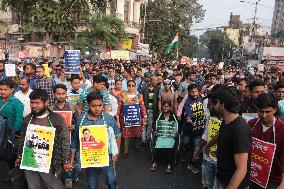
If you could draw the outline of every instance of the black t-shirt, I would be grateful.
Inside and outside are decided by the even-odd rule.
[[[246,121],[240,116],[228,124],[224,124],[224,120],[220,128],[217,145],[218,146],[217,151],[217,177],[220,183],[225,187],[228,185],[236,169],[235,161],[234,158],[234,154],[243,153],[249,153],[247,167],[248,171],[239,188],[240,189],[244,189],[249,185],[250,165],[250,155],[251,145],[252,133],[250,128]]]

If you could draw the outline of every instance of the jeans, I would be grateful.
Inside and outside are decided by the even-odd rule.
[[[143,126],[142,131],[142,142],[145,143],[150,139],[151,132],[152,132],[153,116],[153,110],[151,109],[150,108],[147,112],[148,116],[147,127]]]
[[[205,186],[209,189],[213,189],[214,183],[214,179],[216,175],[217,169],[217,163],[212,163],[205,160],[203,160],[202,167],[202,178],[203,176],[202,180],[204,181]]]
[[[74,167],[72,171],[67,172],[65,176],[64,175],[63,180],[68,179],[72,179],[73,183],[74,182],[78,181],[78,177],[80,173],[81,167],[80,156],[80,152],[78,151],[76,151],[75,154]]]
[[[100,170],[102,170],[106,177],[106,183],[108,187],[108,189],[116,189],[116,185],[117,181],[116,174],[115,176],[113,165],[111,160],[109,164],[109,166],[100,168],[88,168],[86,169],[87,177],[87,189],[99,189],[98,184],[98,175]]]

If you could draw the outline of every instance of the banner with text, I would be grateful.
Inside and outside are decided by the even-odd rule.
[[[140,126],[140,105],[138,104],[126,104],[128,105],[124,105],[124,121],[125,127],[131,127]]]
[[[193,128],[193,133],[196,134],[203,132],[205,125],[205,116],[203,107],[203,103],[199,102],[195,103],[193,103],[191,107],[192,107],[192,115],[193,119],[192,120],[194,121]]]
[[[80,74],[80,50],[65,50],[64,56],[65,60],[65,67],[66,65],[65,73],[72,74]]]
[[[208,137],[207,141],[209,142],[211,140],[218,134],[220,127],[222,123],[222,121],[214,117],[210,117],[208,125]],[[209,156],[215,161],[217,161],[217,146],[216,144],[214,145],[210,148],[210,151]]]
[[[52,155],[55,133],[55,128],[51,127],[41,126],[30,124],[27,128],[24,145],[23,150],[21,163],[20,168],[22,169],[35,171],[40,172],[49,173],[51,164]]]
[[[276,145],[271,143],[265,142],[256,138],[252,137],[252,146],[251,153],[252,151],[251,158],[251,167],[250,180],[264,188],[266,188],[269,180],[272,165],[276,148]]]
[[[158,134],[158,136],[167,137],[175,137],[175,133],[176,133],[178,128],[177,125],[178,123],[174,121],[159,120],[158,119],[156,123],[156,127]]]
[[[103,125],[96,125],[94,126],[84,126],[80,127],[79,131],[80,145],[81,168],[96,167],[102,167],[109,166],[108,142],[108,136],[107,127]]]

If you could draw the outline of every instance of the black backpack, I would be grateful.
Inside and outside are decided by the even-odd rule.
[[[13,158],[15,150],[14,149],[14,139],[15,135],[14,130],[12,127],[9,123],[7,119],[0,114],[0,160],[10,160]]]

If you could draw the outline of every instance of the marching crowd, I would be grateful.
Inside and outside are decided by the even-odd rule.
[[[58,189],[72,187],[72,182],[77,182],[81,171],[80,150],[80,141],[96,141],[88,129],[83,129],[83,139],[79,137],[80,128],[89,125],[107,125],[109,162],[108,166],[86,168],[86,173],[88,189],[98,189],[98,175],[101,170],[106,176],[108,189],[115,189],[117,185],[117,177],[115,173],[115,168],[118,158],[128,158],[130,142],[138,152],[142,148],[150,148],[152,153],[152,161],[148,171],[154,171],[161,166],[161,158],[166,160],[165,172],[170,174],[174,170],[174,166],[177,161],[187,162],[187,168],[194,173],[202,172],[202,187],[210,189],[242,189],[251,188],[284,189],[284,121],[284,74],[279,70],[271,68],[261,71],[256,68],[241,68],[236,65],[226,64],[222,66],[204,62],[192,65],[182,65],[177,62],[163,61],[137,61],[133,62],[117,60],[107,60],[99,62],[93,62],[89,60],[82,60],[80,74],[66,74],[64,61],[53,60],[41,62],[17,62],[17,76],[12,78],[6,77],[4,68],[5,62],[0,62],[0,132],[6,123],[11,127],[11,135],[14,140],[14,151],[9,153],[9,144],[5,143],[4,131],[0,133],[0,167],[1,171],[0,180],[0,188],[6,188],[10,182],[9,170],[21,165],[27,130],[30,124],[56,128],[53,148],[51,165],[49,174],[31,170],[23,170],[29,189],[40,189],[44,184],[47,188]],[[257,171],[256,160],[268,162],[268,158],[258,156],[255,161],[256,154],[252,152],[256,140],[275,145],[271,163],[268,172],[262,171]],[[138,125],[131,126],[125,117],[127,112],[126,105],[132,105],[138,109]],[[72,123],[68,124],[57,111],[73,111]],[[163,124],[174,129],[165,134],[160,128]],[[257,178],[267,177],[268,182],[263,185]],[[78,96],[75,102],[70,100],[70,96]],[[43,64],[48,64],[48,69]]]

